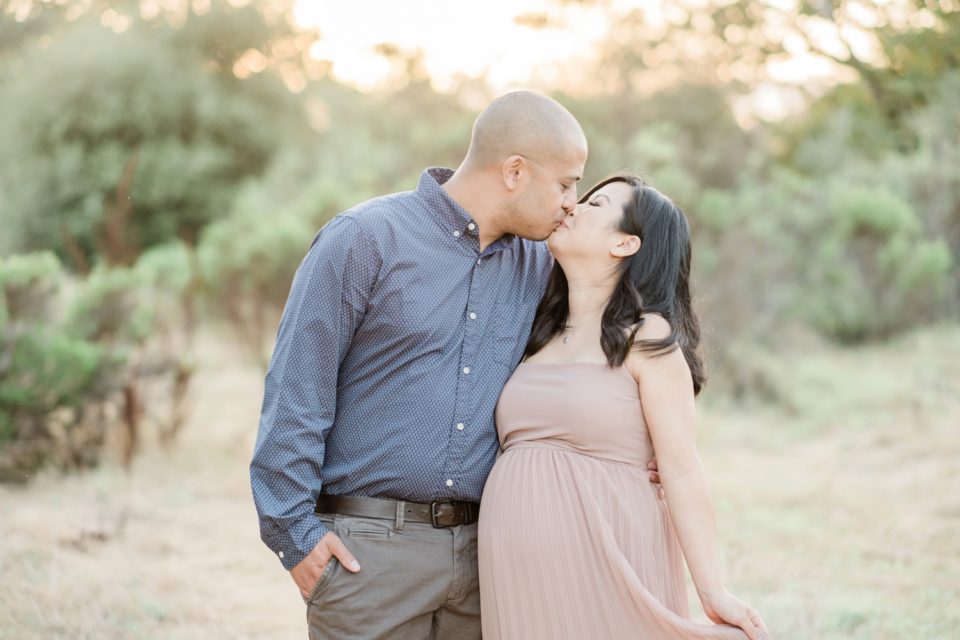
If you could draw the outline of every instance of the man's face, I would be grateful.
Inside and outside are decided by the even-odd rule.
[[[531,177],[523,192],[519,194],[514,204],[513,218],[516,222],[515,234],[533,240],[544,240],[561,224],[568,213],[572,212],[577,203],[577,184],[582,175],[587,155],[585,147],[571,150],[562,157],[544,159],[539,161],[528,160],[531,170]]]

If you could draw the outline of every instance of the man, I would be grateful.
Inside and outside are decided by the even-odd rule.
[[[515,92],[495,100],[476,120],[466,158],[456,171],[435,168],[424,171],[416,190],[373,199],[338,215],[318,233],[293,282],[270,365],[251,477],[264,542],[280,557],[306,600],[308,627],[312,638],[479,638],[480,632],[476,546],[478,502],[498,448],[493,416],[499,393],[520,359],[553,262],[543,241],[576,205],[576,187],[587,157],[587,141],[576,119],[552,98],[529,92]]]

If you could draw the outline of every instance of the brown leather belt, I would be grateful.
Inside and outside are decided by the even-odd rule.
[[[404,521],[432,524],[436,528],[444,528],[477,522],[480,504],[466,501],[449,501],[425,503],[419,503],[361,496],[345,496],[319,495],[316,504],[315,513],[331,513],[380,519],[397,520],[399,508]]]

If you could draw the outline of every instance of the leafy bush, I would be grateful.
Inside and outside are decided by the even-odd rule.
[[[109,392],[121,363],[99,345],[73,333],[55,317],[56,304],[65,277],[55,257],[50,252],[9,257],[0,262],[0,306],[4,323],[0,324],[0,481],[18,481],[49,460],[63,467],[83,466],[95,462],[105,431],[103,425],[86,419],[84,408],[101,402]]]
[[[199,258],[209,301],[215,313],[229,322],[242,344],[260,365],[265,368],[269,359],[271,344],[296,269],[307,249],[315,229],[300,216],[276,214],[266,211],[241,211],[211,225],[205,230],[198,250]]]
[[[821,331],[844,342],[854,342],[886,336],[932,318],[945,298],[951,267],[950,251],[944,240],[925,238],[919,218],[909,203],[887,190],[839,183],[833,186],[821,223],[822,233],[809,258],[807,275],[810,291],[802,305],[804,315]]]
[[[119,348],[136,347],[144,342],[152,323],[152,310],[146,303],[147,290],[140,274],[134,270],[102,267],[94,270],[79,289],[70,306],[66,321],[70,332],[79,338]]]
[[[162,277],[156,268],[162,265],[169,267],[178,250],[169,247],[165,252],[151,252],[147,261],[137,269],[96,267],[87,279],[71,280],[52,253],[19,255],[0,260],[0,471],[0,481],[22,481],[45,463],[66,470],[96,465],[102,460],[109,434],[122,461],[129,465],[137,446],[147,397],[164,400],[171,406],[158,431],[162,443],[171,441],[185,417],[183,404],[192,371],[188,352],[172,349],[168,334],[156,335],[164,307],[158,302],[177,294],[177,287],[183,285],[183,275],[166,268]],[[164,388],[165,399],[151,392],[158,386]]]

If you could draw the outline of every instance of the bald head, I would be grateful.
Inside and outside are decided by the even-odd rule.
[[[507,93],[493,101],[478,117],[473,128],[471,141],[466,160],[475,167],[488,167],[498,165],[509,156],[517,154],[536,159],[561,157],[579,149],[586,149],[586,139],[581,127],[572,114],[556,101],[541,94],[524,91]]]
[[[563,106],[546,96],[531,92],[513,92],[498,98],[479,115],[474,125],[469,150],[462,164],[443,185],[443,189],[475,218],[483,248],[506,233],[538,241],[547,238],[576,206],[577,182],[581,179],[588,153],[586,138],[578,122]]]

